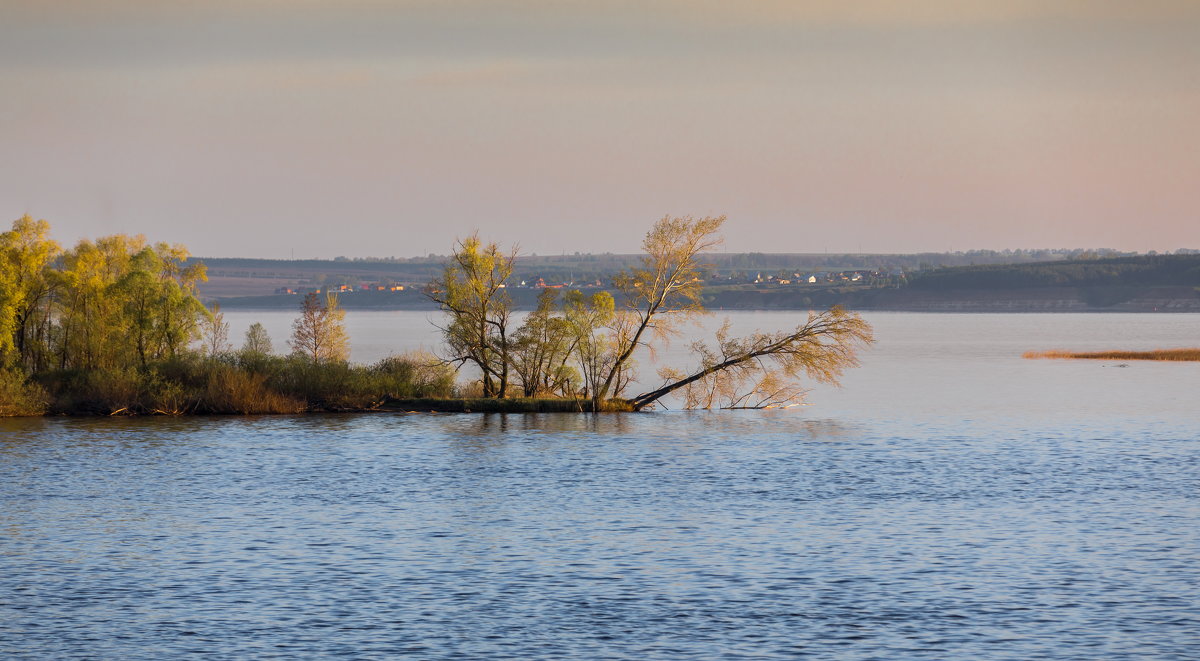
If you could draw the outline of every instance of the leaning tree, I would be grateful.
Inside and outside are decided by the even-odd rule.
[[[688,408],[760,408],[797,402],[806,392],[799,380],[806,376],[819,382],[835,384],[845,369],[857,365],[857,350],[873,341],[871,326],[856,314],[837,307],[810,315],[806,323],[787,331],[755,333],[747,337],[730,337],[728,321],[717,333],[715,348],[699,342],[691,346],[700,364],[690,373],[669,369],[659,370],[665,381],[660,387],[626,400],[638,411],[677,391],[682,391]],[[657,222],[642,242],[646,254],[640,267],[615,279],[625,307],[616,324],[623,324],[624,332],[614,331],[618,344],[607,379],[594,395],[598,403],[621,392],[613,387],[639,347],[653,348],[652,341],[677,333],[682,322],[705,312],[701,298],[703,254],[721,244],[719,233],[725,216],[700,218],[666,217]]]

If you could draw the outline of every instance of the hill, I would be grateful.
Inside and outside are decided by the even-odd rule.
[[[745,253],[711,256],[710,286],[705,289],[706,304],[717,309],[809,309],[837,304],[856,309],[940,311],[1200,311],[1200,255],[1160,255],[1093,257],[1013,264],[994,263],[938,267],[924,261],[924,269],[914,271],[887,265],[887,255],[821,255]],[[275,288],[352,287],[341,299],[348,309],[431,309],[433,305],[419,291],[443,266],[439,257],[392,261],[288,261],[227,259],[207,260],[211,280],[201,293],[227,307],[288,308],[298,306],[296,295],[275,295]],[[516,308],[529,309],[535,304],[539,280],[550,286],[569,282],[571,288],[603,286],[619,270],[634,264],[639,255],[595,255],[533,256],[521,258],[511,290]],[[377,283],[404,283],[404,291],[379,291]],[[950,262],[959,255],[942,255]]]

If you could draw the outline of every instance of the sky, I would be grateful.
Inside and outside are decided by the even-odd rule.
[[[862,1],[340,0],[0,0],[0,208],[11,220],[27,214],[50,221],[60,243],[122,232],[185,245],[196,255],[319,258],[443,254],[472,231],[527,253],[636,252],[649,225],[665,215],[727,215],[725,250],[772,252],[905,252],[1024,248],[1110,248],[1141,251],[1200,247],[1200,3],[1193,0],[971,2],[967,0]]]

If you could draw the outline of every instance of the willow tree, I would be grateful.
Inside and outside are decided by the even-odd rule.
[[[573,332],[566,319],[557,314],[557,290],[546,288],[539,294],[537,306],[525,319],[523,323],[512,336],[510,344],[510,355],[512,370],[522,394],[526,397],[560,393],[572,377],[565,368],[573,348]]]
[[[207,268],[202,262],[189,262],[190,254],[182,244],[160,243],[154,245],[155,263],[159,285],[157,332],[161,355],[174,356],[181,352],[191,341],[199,337],[199,324],[209,315],[197,296],[197,284],[207,280]]]
[[[477,233],[456,243],[453,253],[441,276],[430,283],[425,294],[449,315],[449,322],[440,328],[445,338],[448,354],[442,357],[445,362],[459,366],[470,363],[479,370],[484,397],[504,398],[507,394],[512,357],[509,327],[512,311],[512,301],[507,292],[507,281],[511,277],[516,256],[516,248],[506,253],[495,243],[483,244]]]
[[[51,306],[56,280],[51,266],[60,252],[59,245],[49,238],[49,222],[25,215],[13,223],[11,231],[0,233],[0,367],[5,361],[19,363],[31,372],[45,368],[49,350],[51,319]]]
[[[600,389],[611,372],[617,354],[618,338],[627,335],[617,318],[614,298],[609,292],[601,291],[586,297],[578,289],[567,293],[563,305],[563,318],[570,332],[571,342],[571,354],[574,364],[578,369],[581,394],[587,398]],[[619,392],[626,384],[630,371],[626,369],[618,373],[613,383],[615,390]]]
[[[668,216],[658,220],[641,243],[645,254],[639,267],[616,277],[613,284],[619,290],[623,309],[614,316],[611,327],[614,344],[612,358],[592,395],[597,403],[621,394],[622,376],[628,373],[628,366],[635,352],[655,340],[662,340],[677,333],[680,325],[695,315],[703,313],[700,272],[704,265],[699,261],[702,254],[719,246],[723,242],[718,233],[726,216],[696,218]]]
[[[122,290],[129,284],[117,284],[130,273],[132,256],[146,247],[142,236],[113,235],[92,241],[84,239],[63,256],[59,302],[60,309],[56,347],[60,368],[102,369],[122,367],[131,362],[130,329],[125,318],[127,298]]]
[[[836,307],[810,316],[807,322],[790,331],[758,332],[743,338],[730,337],[728,323],[718,331],[716,348],[698,342],[692,347],[700,362],[691,374],[669,370],[659,372],[667,381],[660,387],[627,400],[631,407],[638,411],[681,389],[688,407],[760,408],[794,402],[804,394],[801,376],[833,384],[846,368],[857,365],[857,350],[873,341],[871,329],[859,316]],[[664,217],[653,226],[642,244],[646,254],[640,267],[615,279],[625,307],[609,324],[614,348],[606,379],[592,394],[598,405],[608,398],[619,398],[625,385],[621,381],[636,350],[678,333],[681,324],[705,312],[701,298],[702,254],[722,244],[719,232],[726,217]]]
[[[143,247],[131,256],[125,266],[125,273],[106,290],[110,299],[120,303],[122,315],[118,322],[122,338],[127,344],[125,351],[136,354],[143,368],[151,361],[176,356],[193,340],[199,337],[199,324],[212,322],[211,315],[195,296],[195,282],[205,277],[203,264],[184,265],[189,256],[183,247],[159,243],[152,247]]]

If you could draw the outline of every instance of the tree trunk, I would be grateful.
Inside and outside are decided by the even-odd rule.
[[[715,373],[753,359],[762,355],[767,355],[767,352],[752,352],[724,361],[677,381],[650,392],[639,395],[628,401],[635,411],[639,411],[652,403],[678,389]]]

